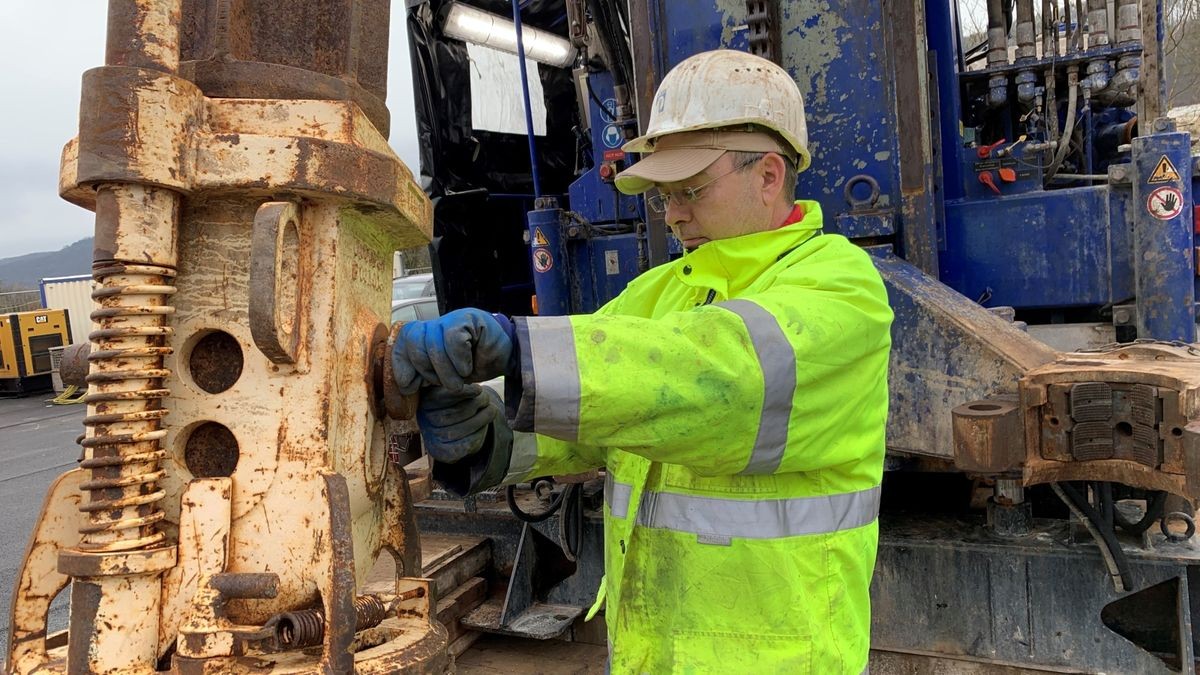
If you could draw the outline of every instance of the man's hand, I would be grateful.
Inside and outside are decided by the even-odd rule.
[[[513,347],[509,332],[493,315],[478,309],[468,308],[451,312],[435,320],[410,322],[404,325],[393,347],[392,356],[393,371],[398,388],[405,394],[415,393],[423,386],[440,386],[452,391],[461,391],[467,383],[484,381],[503,375]]]
[[[467,385],[457,392],[443,387],[428,387],[421,390],[419,396],[417,418],[426,452],[436,461],[454,464],[480,451],[485,443],[489,426],[497,419],[501,409],[498,395],[478,385]]]

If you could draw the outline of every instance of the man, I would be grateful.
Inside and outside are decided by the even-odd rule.
[[[406,325],[392,355],[398,382],[410,392],[421,388],[418,419],[438,479],[459,492],[605,466],[605,577],[596,606],[605,603],[613,673],[718,672],[859,673],[867,666],[870,619],[868,587],[875,560],[887,401],[886,375],[892,317],[884,287],[867,254],[839,235],[821,235],[822,212],[816,201],[793,201],[797,172],[810,164],[801,95],[785,70],[750,54],[721,50],[689,57],[666,76],[655,98],[647,135],[626,144],[625,151],[649,154],[617,177],[617,188],[632,195],[656,187],[646,204],[661,210],[688,253],[637,278],[622,294],[591,316],[507,318],[463,309],[436,320]],[[508,420],[497,396],[470,384],[505,374]]]

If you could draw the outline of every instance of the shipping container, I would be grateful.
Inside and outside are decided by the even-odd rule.
[[[93,283],[91,275],[84,275],[49,278],[40,280],[41,299],[43,307],[49,309],[65,309],[69,311],[71,334],[75,342],[85,342],[92,329],[91,316],[94,302],[91,296]]]

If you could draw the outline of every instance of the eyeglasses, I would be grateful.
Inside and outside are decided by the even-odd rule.
[[[758,155],[738,163],[732,170],[711,179],[698,186],[664,192],[660,190],[653,194],[647,195],[645,200],[648,208],[655,213],[665,213],[669,204],[673,203],[677,206],[690,205],[695,203],[703,197],[703,191],[714,183],[755,163],[761,159],[763,155]]]

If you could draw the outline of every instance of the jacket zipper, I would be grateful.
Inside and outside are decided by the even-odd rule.
[[[707,296],[705,300],[702,304],[704,305],[708,305],[712,303],[716,296],[716,292],[715,289],[709,289]]]

